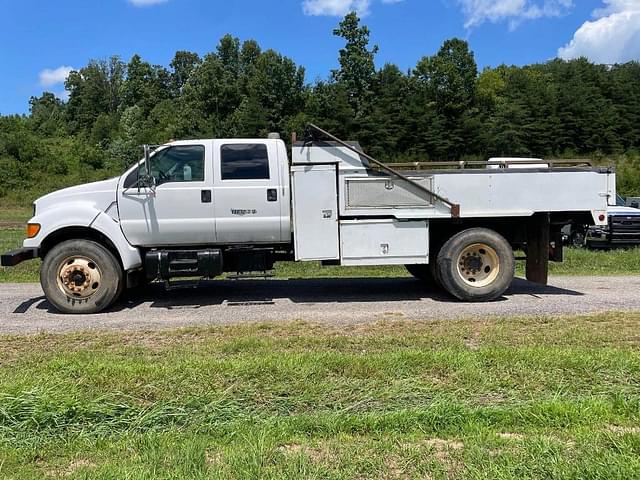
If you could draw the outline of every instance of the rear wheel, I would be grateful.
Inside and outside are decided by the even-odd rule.
[[[444,289],[450,294],[463,301],[489,301],[500,297],[507,289],[511,283],[515,272],[515,261],[513,251],[506,239],[494,231],[482,228],[474,228],[457,233],[445,243],[438,254],[436,263],[437,277]]]
[[[86,240],[68,240],[57,245],[49,251],[45,257],[41,266],[40,277],[42,287],[48,300],[55,308],[64,313],[96,313],[108,307],[120,296],[124,285],[122,268],[113,254],[107,249],[94,241]]]

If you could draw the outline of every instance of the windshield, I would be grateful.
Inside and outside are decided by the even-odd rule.
[[[626,205],[626,201],[625,200],[622,196],[618,195],[616,197],[616,206],[624,206]]]

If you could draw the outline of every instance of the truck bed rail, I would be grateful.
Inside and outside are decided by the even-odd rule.
[[[486,169],[490,166],[494,166],[497,168],[508,168],[513,165],[517,165],[522,166],[524,162],[511,160],[495,161],[459,161],[437,162],[409,162],[385,163],[382,165],[404,170],[422,170],[445,169]],[[527,160],[525,165],[539,165],[550,169],[568,167],[593,167],[593,163],[589,160],[583,160],[579,159],[573,160],[563,160]],[[380,168],[376,163],[372,168]]]

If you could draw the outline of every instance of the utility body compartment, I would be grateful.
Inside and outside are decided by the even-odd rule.
[[[368,220],[344,220],[340,222],[341,249],[342,265],[353,266],[364,266],[406,264],[428,264],[428,221],[400,221],[392,219],[370,219]]]
[[[342,265],[367,265],[422,264],[428,263],[428,221],[402,221],[392,218],[377,218],[373,215],[387,215],[394,209],[427,208],[431,206],[430,202],[425,202],[423,194],[407,181],[387,177],[362,175],[356,159],[350,151],[331,146],[319,150],[307,149],[307,153],[297,158],[304,163],[294,164],[291,168],[293,199],[293,225],[295,257],[296,261],[338,261]],[[357,218],[349,218],[349,209],[356,214],[366,210],[367,215]],[[341,201],[347,204],[347,215],[340,211]],[[422,183],[430,185],[431,180],[425,177],[417,179]]]

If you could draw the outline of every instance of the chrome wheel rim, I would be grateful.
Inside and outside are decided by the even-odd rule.
[[[499,258],[495,250],[486,244],[481,243],[477,243],[468,246],[459,254],[457,261],[457,270],[460,277],[467,285],[478,288],[486,287],[496,280],[499,274],[500,268]]]
[[[81,256],[73,256],[67,258],[59,264],[57,275],[57,283],[60,290],[69,297],[82,299],[91,297],[98,291],[101,285],[101,273],[99,267],[94,261],[87,257]]]

